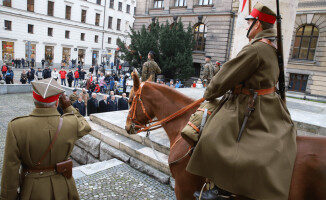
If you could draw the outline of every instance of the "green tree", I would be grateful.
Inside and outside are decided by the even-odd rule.
[[[186,31],[181,21],[171,24],[167,22],[160,25],[158,21],[151,24],[149,30],[144,26],[137,32],[131,29],[131,34],[129,35],[131,39],[131,43],[128,47],[120,40],[118,40],[118,45],[123,54],[120,58],[127,61],[133,66],[141,70],[143,63],[147,61],[147,55],[150,50],[155,51],[155,60],[162,70],[162,74],[164,74],[167,79],[177,79],[185,80],[192,76],[194,72],[192,54],[192,49],[194,45],[193,33],[190,23]]]

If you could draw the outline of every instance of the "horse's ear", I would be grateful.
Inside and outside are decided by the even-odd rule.
[[[133,90],[136,92],[138,90],[140,83],[140,82],[137,71],[134,71],[134,73],[133,71],[131,75],[133,79]]]

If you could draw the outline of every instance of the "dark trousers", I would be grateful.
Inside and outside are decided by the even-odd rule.
[[[69,87],[72,87],[72,80],[68,80],[68,83]]]

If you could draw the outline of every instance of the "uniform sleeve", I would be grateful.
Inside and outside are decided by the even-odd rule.
[[[202,79],[204,80],[208,78],[209,71],[209,67],[206,63],[204,67],[203,78]]]
[[[5,148],[3,164],[2,172],[1,187],[1,199],[17,199],[17,190],[19,187],[19,170],[21,163],[19,150],[16,138],[12,130],[11,123],[9,123],[7,132]]]
[[[142,71],[142,81],[146,81],[147,77],[147,72],[148,74],[147,70],[148,71],[147,67],[148,69],[147,63],[144,63]]]
[[[83,116],[72,106],[70,106],[64,110],[64,113],[74,113],[77,118],[78,124],[78,130],[77,137],[80,138],[87,134],[91,131],[91,127],[90,126]]]
[[[156,64],[156,74],[160,74],[161,72],[161,71],[160,67]]]
[[[213,78],[211,82],[208,86],[205,92],[204,97],[208,100],[212,100],[223,95],[229,90],[233,88],[238,84],[246,80],[258,69],[259,65],[259,59],[257,49],[251,45],[246,45],[235,58],[224,64],[220,71]]]

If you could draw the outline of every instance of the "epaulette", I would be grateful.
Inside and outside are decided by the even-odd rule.
[[[18,119],[23,118],[30,117],[28,116],[18,116],[20,117],[13,118],[11,121],[11,122]]]
[[[73,110],[72,112],[66,113],[63,114],[62,117],[65,116],[74,115],[74,114]]]

